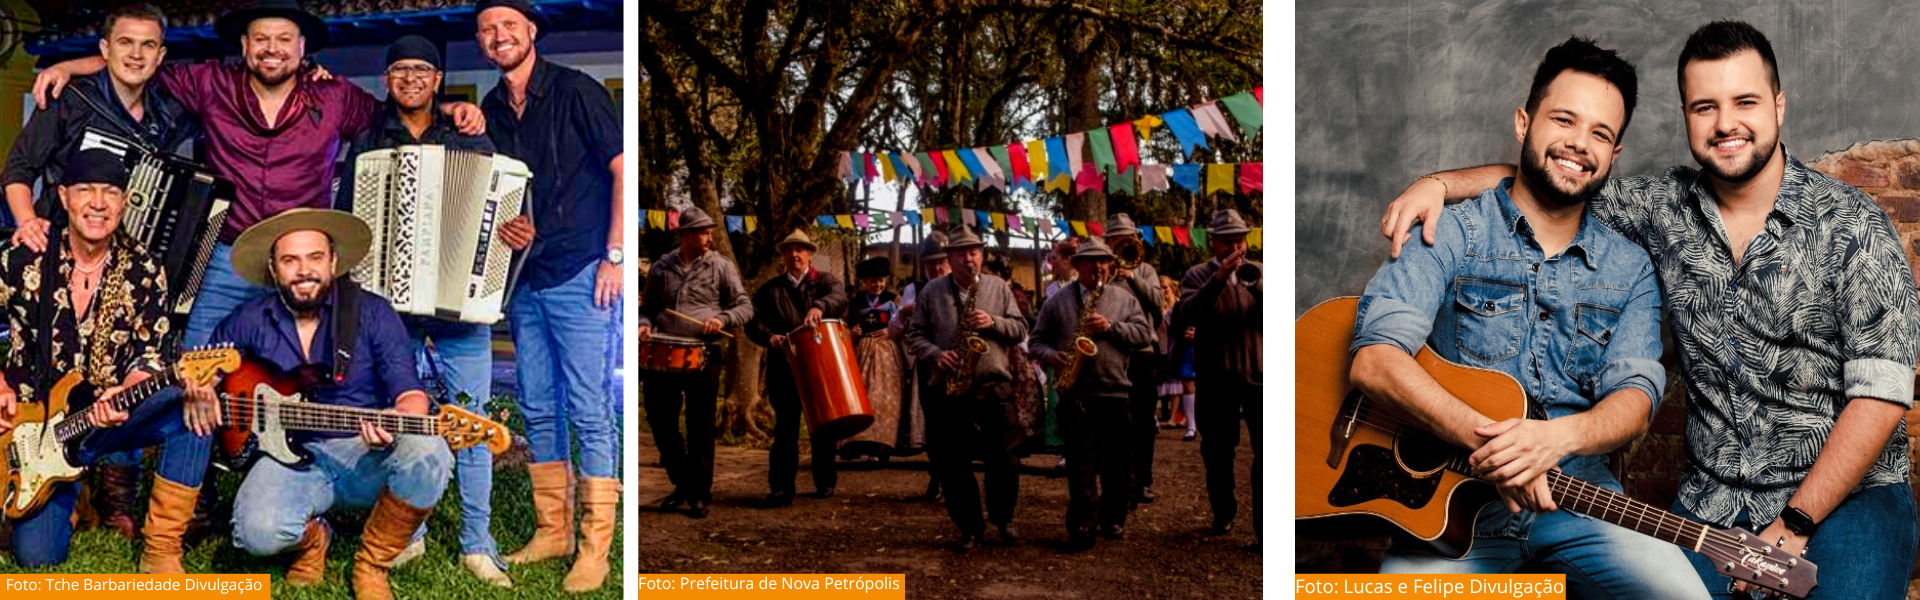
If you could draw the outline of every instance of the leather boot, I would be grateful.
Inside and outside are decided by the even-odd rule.
[[[351,572],[351,582],[355,598],[359,600],[390,600],[394,597],[388,583],[388,574],[394,560],[409,543],[413,533],[431,512],[432,507],[420,508],[411,506],[388,492],[383,492],[367,520],[361,539],[361,549],[355,554]]]
[[[579,551],[571,570],[563,581],[563,590],[575,593],[597,590],[602,586],[609,570],[609,556],[613,534],[618,521],[617,506],[621,497],[620,480],[612,478],[587,477],[582,480],[580,491],[584,513],[580,526]]]
[[[134,516],[138,494],[138,481],[142,468],[136,466],[101,466],[100,470],[105,509],[102,517],[103,525],[131,541],[139,538],[139,527]]]
[[[314,518],[308,522],[302,537],[292,548],[296,556],[286,572],[286,579],[289,584],[296,587],[303,587],[318,584],[323,581],[326,568],[326,561],[331,535],[330,528],[322,518]]]
[[[181,563],[183,552],[182,537],[199,492],[199,488],[185,486],[155,475],[144,527],[144,544],[139,564],[140,572],[150,574],[183,574],[184,569]]]
[[[529,542],[519,550],[503,557],[510,564],[527,564],[571,555],[574,551],[574,502],[572,485],[572,470],[569,463],[562,461],[531,463],[529,469],[536,522],[536,528]]]

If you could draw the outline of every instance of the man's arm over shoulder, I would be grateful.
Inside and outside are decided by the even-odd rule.
[[[199,61],[174,61],[161,64],[154,77],[187,112],[204,118],[205,112],[213,98],[217,97],[225,84],[223,78],[232,67],[215,58]]]
[[[1657,275],[1650,262],[1640,259],[1640,270],[1618,320],[1610,333],[1604,333],[1606,348],[1602,359],[1605,363],[1596,370],[1592,387],[1597,400],[1604,400],[1623,390],[1634,389],[1644,393],[1650,402],[1646,416],[1650,420],[1666,388],[1666,368],[1658,362],[1663,350],[1661,341],[1662,301]]]

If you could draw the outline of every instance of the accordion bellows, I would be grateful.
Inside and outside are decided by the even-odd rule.
[[[179,315],[189,315],[235,191],[233,185],[199,164],[118,135],[89,127],[84,132],[79,150],[99,148],[118,154],[128,164],[130,177],[126,189],[126,206],[120,229],[143,245],[165,271],[170,297],[167,301],[169,312]]]
[[[497,238],[500,227],[527,208],[531,172],[523,162],[501,154],[454,150],[438,145],[417,145],[363,152],[355,158],[352,212],[367,222],[374,236],[368,257],[352,271],[352,278],[366,289],[386,297],[400,314],[429,316],[472,323],[491,324],[500,320],[518,270],[517,254]]]

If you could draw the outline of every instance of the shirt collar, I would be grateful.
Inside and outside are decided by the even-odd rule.
[[[782,273],[788,280],[798,288],[812,272],[812,268],[808,266],[808,270],[797,276],[788,271]]]
[[[545,98],[549,89],[552,77],[552,67],[543,57],[537,55],[529,77],[528,93],[538,97]]]
[[[1579,225],[1575,236],[1563,253],[1572,253],[1576,251],[1589,270],[1598,270],[1597,246],[1601,241],[1590,217],[1590,203],[1587,210],[1582,211]],[[1500,184],[1493,191],[1498,201],[1503,221],[1509,234],[1518,236],[1524,233],[1519,229],[1522,224],[1527,224],[1525,235],[1531,235],[1531,226],[1512,199],[1508,191],[1514,182],[1513,176],[1502,179]]]

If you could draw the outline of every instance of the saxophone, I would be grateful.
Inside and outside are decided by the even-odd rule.
[[[1078,322],[1071,345],[1068,363],[1057,372],[1053,381],[1055,391],[1064,395],[1072,388],[1086,359],[1098,354],[1098,347],[1091,338],[1091,319],[1105,290],[1114,279],[1139,266],[1143,259],[1144,246],[1138,238],[1120,238],[1115,242],[1112,250],[1116,257],[1116,264],[1112,273],[1087,296],[1080,311]]]
[[[980,356],[986,353],[988,349],[986,342],[979,336],[978,331],[967,325],[976,303],[978,288],[983,274],[976,274],[974,281],[969,287],[963,305],[956,315],[956,349],[960,356],[960,365],[956,371],[950,374],[946,382],[946,395],[956,396],[964,393],[971,387]]]

